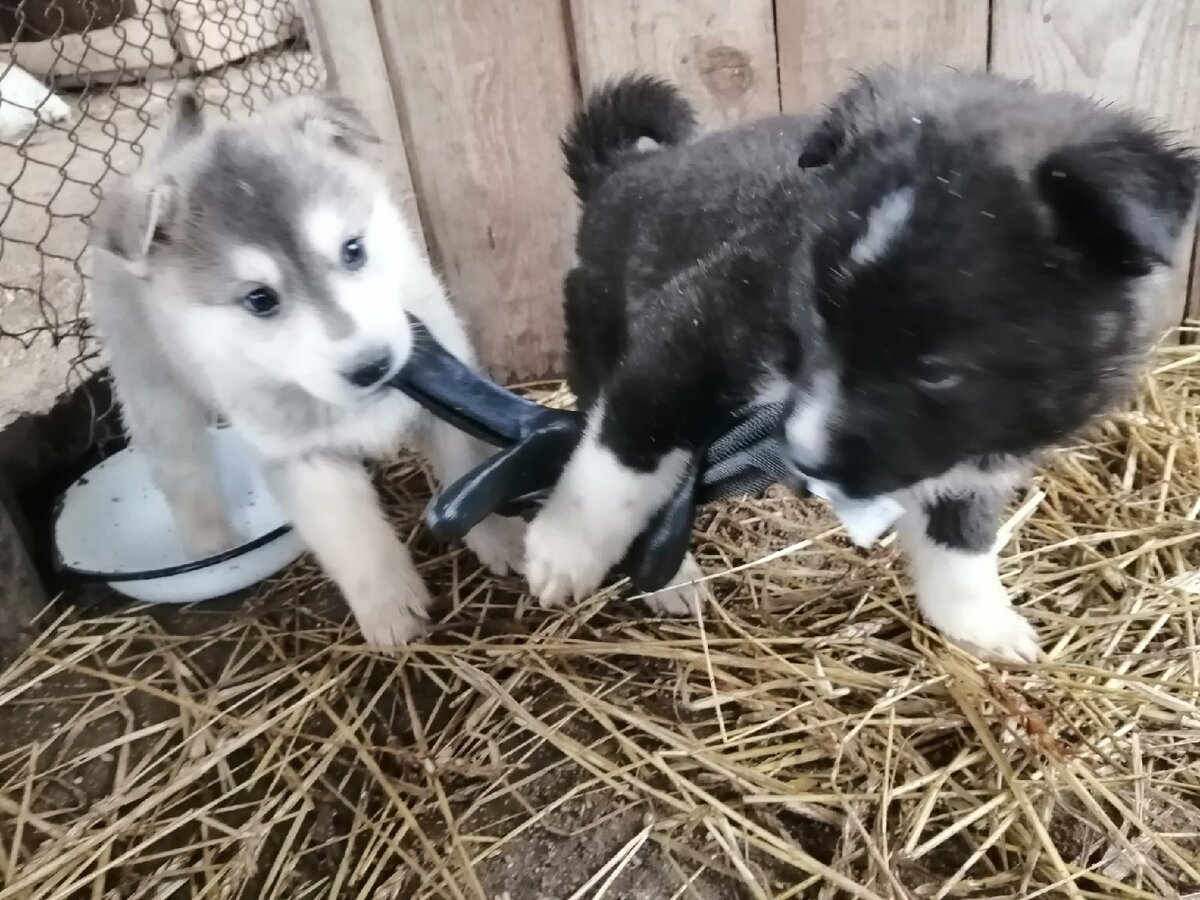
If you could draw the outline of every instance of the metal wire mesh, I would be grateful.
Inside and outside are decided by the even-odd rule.
[[[325,80],[323,67],[305,39],[299,0],[0,0],[0,427],[20,413],[48,408],[55,398],[84,382],[97,368],[97,348],[88,328],[85,252],[88,223],[110,178],[136,167],[145,144],[181,84],[194,83],[207,108],[229,117],[247,114],[278,96],[320,88]]]

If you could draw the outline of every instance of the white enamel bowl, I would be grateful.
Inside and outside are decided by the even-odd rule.
[[[222,493],[232,523],[245,542],[207,559],[190,559],[182,547],[167,502],[152,482],[146,460],[132,448],[119,451],[86,473],[61,497],[54,527],[59,569],[78,578],[108,583],[115,590],[137,600],[155,603],[187,603],[221,597],[243,590],[281,571],[303,553],[303,543],[269,493],[250,450],[228,428],[210,428],[209,436],[214,448]]]

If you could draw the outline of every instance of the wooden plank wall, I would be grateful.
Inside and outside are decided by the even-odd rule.
[[[857,72],[884,65],[925,67],[948,66],[968,70],[986,68],[988,60],[988,2],[980,0],[778,0],[776,28],[779,48],[782,109],[789,113],[811,110],[832,99]]]
[[[1193,141],[1200,140],[1200,0],[506,0],[352,1],[337,7],[328,0],[312,0],[320,47],[343,89],[359,98],[383,135],[389,166],[444,278],[470,321],[484,360],[497,377],[537,377],[562,372],[560,282],[570,262],[576,209],[561,161],[558,140],[583,92],[632,69],[660,74],[679,84],[710,128],[775,113],[808,111],[831,99],[855,73],[880,65],[985,68],[1131,105],[1158,117]],[[1200,244],[1188,243],[1196,275],[1181,265],[1173,320],[1200,313]]]
[[[497,375],[512,376],[559,371],[562,366],[560,285],[568,264],[576,210],[560,161],[556,137],[573,110],[577,98],[564,4],[559,0],[516,0],[481,3],[468,0],[412,0],[379,5],[382,43],[398,102],[429,247],[473,327],[480,355]]]
[[[419,229],[421,219],[396,102],[389,80],[388,69],[375,23],[370,0],[343,0],[335,13],[329,5],[317,2],[304,2],[301,6],[307,29],[315,35],[316,48],[326,64],[328,88],[355,98],[356,104],[373,125],[380,141],[375,162],[383,165],[390,175],[394,192],[414,226]]]
[[[609,79],[636,70],[658,73],[678,84],[698,110],[703,125],[716,128],[745,119],[775,114],[779,109],[778,65],[773,24],[772,0],[695,0],[685,3],[678,0],[570,0],[581,89],[586,93]]]
[[[1154,115],[1193,142],[1200,142],[1200,3],[1190,0],[1107,0],[1068,4],[1051,0],[992,0],[992,71],[1031,79],[1040,85],[1084,93],[1114,101]],[[1176,303],[1161,324],[1165,328],[1177,324],[1186,312],[1191,241],[1186,244],[1173,291]]]

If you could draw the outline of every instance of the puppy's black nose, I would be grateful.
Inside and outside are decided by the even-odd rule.
[[[380,353],[376,353],[357,363],[349,370],[345,374],[346,379],[356,387],[367,388],[375,386],[391,373],[393,365],[393,358],[390,352],[384,351]]]

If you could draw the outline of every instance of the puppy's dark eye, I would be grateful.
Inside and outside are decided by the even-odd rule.
[[[350,270],[355,270],[361,267],[366,261],[366,252],[364,244],[360,237],[354,237],[344,243],[341,250],[341,258],[343,266]]]
[[[958,386],[963,380],[963,373],[943,357],[931,355],[919,358],[916,370],[916,384],[922,389],[930,391],[944,391]]]
[[[246,310],[258,317],[268,317],[273,315],[278,311],[280,300],[278,293],[270,287],[261,286],[246,293],[241,299],[241,303]]]

